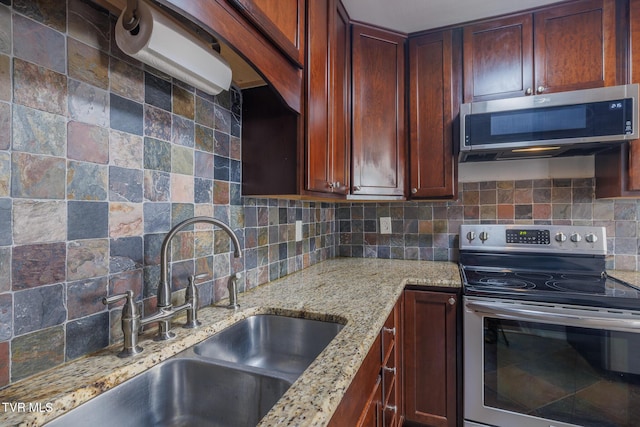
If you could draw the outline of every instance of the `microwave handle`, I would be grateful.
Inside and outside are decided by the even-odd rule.
[[[544,323],[559,323],[563,325],[596,329],[601,329],[634,332],[640,332],[640,316],[637,321],[628,317],[630,316],[623,317],[612,313],[609,317],[605,315],[598,316],[598,313],[588,310],[577,310],[573,309],[571,314],[563,313],[545,309],[545,307],[537,307],[537,309],[525,308],[522,306],[505,307],[505,304],[498,303],[490,301],[466,301],[465,308],[469,310],[494,316],[504,319],[520,321],[536,321]]]

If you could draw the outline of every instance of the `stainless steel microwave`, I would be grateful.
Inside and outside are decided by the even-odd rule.
[[[459,160],[463,162],[545,157],[588,155],[603,151],[626,140],[638,139],[638,84],[627,85],[521,97],[463,104],[460,110],[460,123],[461,127]]]

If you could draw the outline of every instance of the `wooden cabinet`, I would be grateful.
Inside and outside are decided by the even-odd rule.
[[[305,6],[306,0],[228,0],[238,9],[283,52],[295,63],[302,68],[304,64],[305,32]]]
[[[302,74],[299,64],[292,62],[288,55],[264,37],[264,33],[248,22],[245,16],[227,0],[163,0],[162,3],[180,15],[198,24],[232,48],[238,53],[263,76],[266,81],[274,88],[278,95],[291,110],[300,113],[302,109]]]
[[[455,157],[454,142],[457,138],[459,126],[454,126],[454,118],[458,115],[461,89],[460,78],[461,56],[460,32],[456,30],[447,30],[409,38],[409,118],[410,198],[455,198],[457,194],[457,161]]]
[[[382,426],[397,426],[401,425],[402,393],[402,370],[401,357],[402,353],[401,330],[401,314],[403,310],[403,300],[401,298],[387,319],[381,331],[382,357],[381,374],[382,396],[382,406],[381,410],[382,414]]]
[[[616,13],[615,0],[581,0],[542,9],[532,14],[521,14],[473,24],[464,27],[464,102],[476,101],[615,85],[617,77],[616,52]]]
[[[387,427],[393,427],[402,425],[401,410],[402,406],[401,363],[402,346],[401,341],[401,321],[403,302],[401,298],[392,311],[339,405],[328,426]]]
[[[640,197],[640,139],[629,142],[625,142],[621,146],[602,154],[596,154],[595,159],[596,198],[626,197]],[[629,0],[629,24],[630,44],[628,52],[630,52],[629,73],[631,83],[640,83],[640,0]],[[621,16],[625,19],[619,19],[619,31],[625,33],[626,28],[622,23],[627,21],[627,16]],[[627,46],[623,45],[624,51]]]
[[[403,361],[405,394],[405,408],[404,413],[407,421],[435,427],[457,426],[460,407],[459,402],[460,391],[458,385],[460,369],[458,335],[460,325],[459,316],[459,292],[451,292],[416,290],[407,289],[404,293],[404,357]]]
[[[350,147],[350,77],[350,31],[349,17],[339,0],[316,0],[309,3],[307,12],[308,30],[307,38],[308,42],[307,75],[306,153],[305,186],[307,191],[345,195],[349,193]]]
[[[392,196],[399,199],[404,198],[405,184],[406,141],[405,136],[405,35],[355,23],[352,29],[352,160],[351,188],[352,197],[376,198],[382,196]]]

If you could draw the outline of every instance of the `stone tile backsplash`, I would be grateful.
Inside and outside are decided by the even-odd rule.
[[[183,233],[173,244],[171,274],[175,291],[185,288],[189,274],[205,272],[210,276],[199,287],[203,306],[227,297],[227,284],[232,274],[242,272],[241,290],[251,288],[336,255],[335,205],[321,203],[243,198],[241,192],[241,93],[236,89],[211,97],[143,65],[120,52],[113,40],[114,17],[86,0],[23,0],[0,3],[0,387],[121,340],[120,321],[121,304],[105,307],[101,298],[132,289],[147,313],[155,309],[161,241],[173,225],[195,215],[211,215],[230,224],[241,240],[246,258],[234,259],[228,237],[221,231],[199,225]],[[295,243],[295,220],[303,220],[304,240]]]
[[[640,241],[640,202],[634,199],[602,200],[595,199],[594,178],[583,179],[552,179],[497,181],[462,183],[457,201],[447,202],[412,202],[375,204],[359,203],[336,207],[337,227],[339,235],[339,256],[370,257],[401,259],[449,261],[457,260],[457,248],[459,244],[459,228],[462,223],[475,224],[480,223],[581,225],[606,227],[608,252],[607,269],[640,270],[640,260],[638,256]],[[379,235],[378,217],[391,216],[392,235]]]
[[[207,272],[210,277],[198,286],[203,306],[227,297],[227,285],[232,274],[242,272],[241,292],[334,256],[456,261],[459,225],[465,222],[600,225],[608,227],[609,268],[639,270],[638,254],[640,205],[636,200],[595,200],[593,179],[559,179],[496,181],[461,184],[458,202],[349,203],[343,204],[243,197],[241,193],[241,93],[236,89],[211,97],[145,66],[121,53],[113,40],[114,17],[86,0],[0,0],[0,387],[120,341],[120,303],[105,308],[101,298],[132,289],[147,313],[155,310],[160,248],[164,236],[176,223],[196,215],[210,215],[231,225],[243,245],[244,258],[233,258],[229,239],[223,232],[199,225],[182,233],[173,243],[171,275],[175,291],[183,290],[190,274]],[[379,217],[392,217],[392,235],[379,235]],[[303,222],[303,241],[295,242],[295,221]]]

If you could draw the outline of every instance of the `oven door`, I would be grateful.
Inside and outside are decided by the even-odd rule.
[[[534,427],[589,426],[637,426],[640,413],[640,313],[604,310],[591,308],[484,298],[464,297],[464,408],[465,426]]]

